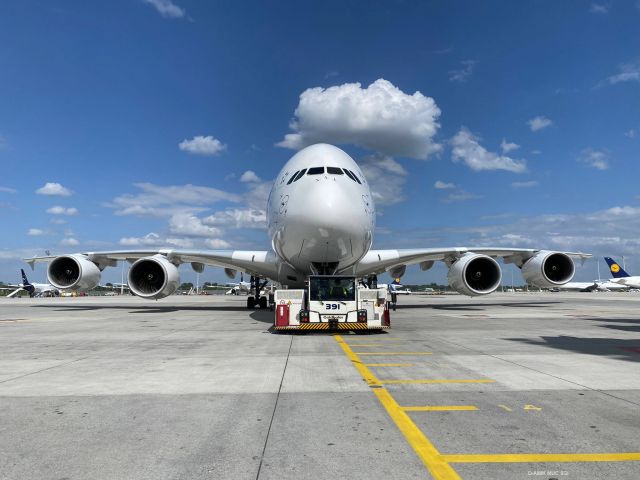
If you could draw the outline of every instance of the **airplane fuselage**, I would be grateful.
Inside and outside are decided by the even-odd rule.
[[[362,172],[353,159],[339,148],[326,144],[316,144],[301,150],[288,161],[277,176],[269,196],[267,212],[268,232],[276,255],[297,272],[303,274],[332,274],[353,266],[368,252],[372,245],[376,211],[370,189]]]

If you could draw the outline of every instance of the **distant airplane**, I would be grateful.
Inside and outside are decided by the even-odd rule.
[[[625,286],[629,288],[640,288],[640,276],[632,276],[627,273],[621,266],[610,257],[604,257],[607,264],[609,265],[610,271],[613,277],[610,282]]]
[[[50,284],[38,283],[30,283],[23,269],[21,269],[22,278],[23,282],[19,284],[0,287],[3,290],[14,290],[6,297],[9,298],[16,296],[20,291],[27,291],[30,297],[53,296],[60,296],[60,290]]]
[[[545,287],[559,286],[570,281],[575,272],[574,259],[584,260],[592,255],[581,253],[552,251],[543,249],[492,247],[452,247],[372,250],[377,215],[372,192],[363,172],[354,160],[340,148],[326,144],[315,144],[300,150],[286,163],[274,181],[266,206],[267,227],[272,251],[150,249],[91,252],[29,258],[25,260],[31,265],[37,262],[49,262],[47,272],[49,281],[59,289],[88,290],[98,285],[103,270],[125,260],[132,262],[128,275],[128,284],[135,295],[148,299],[160,299],[173,294],[180,285],[179,264],[190,264],[194,271],[202,273],[206,265],[222,267],[229,278],[234,278],[238,271],[251,274],[251,293],[247,298],[247,308],[267,307],[268,299],[260,293],[268,280],[289,288],[303,288],[310,275],[352,275],[360,279],[369,279],[386,272],[393,278],[403,276],[408,265],[418,265],[422,271],[429,270],[437,260],[448,267],[448,282],[452,289],[468,296],[487,295],[497,290],[501,284],[502,274],[498,259],[518,267],[527,283]]]
[[[596,280],[592,282],[569,282],[556,288],[557,290],[570,291],[590,292],[597,291],[603,291],[603,292],[615,290],[627,290],[629,287],[617,284],[610,281],[602,281]]]
[[[403,286],[400,282],[400,278],[396,278],[390,285],[389,283],[389,289],[390,293],[394,293],[400,295],[408,295],[413,293],[410,289]]]

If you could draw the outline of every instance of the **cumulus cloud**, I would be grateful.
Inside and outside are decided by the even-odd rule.
[[[551,120],[543,116],[536,116],[527,122],[531,130],[531,131],[535,132],[543,129],[548,127],[552,124]]]
[[[225,249],[230,247],[229,243],[222,239],[216,238],[212,239],[209,239],[205,240],[205,243],[209,248],[214,249]]]
[[[523,188],[530,188],[535,187],[539,185],[539,181],[535,181],[531,180],[533,181],[512,182],[511,184],[512,188],[518,189]]]
[[[17,192],[17,190],[9,187],[4,187],[0,186],[0,192],[3,193],[9,193],[13,194]]]
[[[179,149],[187,152],[193,154],[209,156],[214,156],[227,149],[227,146],[217,139],[210,135],[208,136],[195,136],[190,140],[186,139],[179,143]]]
[[[640,59],[639,59],[632,62],[626,63],[619,66],[619,71],[617,74],[610,76],[604,81],[599,84],[599,86],[606,84],[615,85],[615,84],[633,81],[640,81]]]
[[[391,157],[380,155],[372,155],[364,158],[359,164],[361,169],[365,176],[371,190],[372,196],[376,206],[386,206],[400,203],[406,199],[403,187],[406,181],[407,171],[396,161]]]
[[[79,212],[75,207],[71,207],[67,208],[60,206],[54,206],[46,210],[46,212],[51,214],[56,215],[75,216],[79,214]]]
[[[460,62],[460,68],[449,71],[449,80],[460,83],[464,83],[473,72],[477,63],[475,60],[465,60]]]
[[[236,203],[242,200],[241,196],[213,188],[189,184],[183,185],[163,186],[150,183],[137,183],[133,185],[142,191],[136,195],[126,194],[116,197],[110,202],[104,205],[115,209],[115,215],[157,216],[156,217],[175,215],[173,214],[187,211],[191,212],[204,211],[204,206],[220,202],[227,201]]]
[[[505,154],[517,149],[521,147],[517,144],[512,142],[508,142],[503,138],[501,143],[500,146],[503,154],[504,153]]]
[[[201,219],[193,214],[185,213],[179,213],[172,216],[169,222],[169,229],[171,233],[188,237],[206,237],[217,236],[221,234],[221,231],[217,228],[210,226],[204,225]]]
[[[609,155],[607,151],[603,150],[599,150],[588,148],[582,151],[578,160],[583,163],[589,166],[598,170],[605,170],[609,168]]]
[[[425,159],[431,154],[441,151],[441,146],[433,141],[439,127],[437,120],[441,112],[433,99],[424,95],[418,91],[411,95],[405,93],[385,79],[379,79],[364,89],[359,82],[325,88],[309,88],[302,93],[290,127],[295,133],[287,134],[278,146],[294,149],[299,149],[314,143],[325,142],[335,144],[352,144],[388,155],[398,155],[421,159]]]
[[[589,10],[590,13],[599,14],[605,14],[609,13],[610,5],[604,4],[592,3]]]
[[[173,238],[171,237],[165,238],[154,232],[151,232],[142,237],[124,237],[119,240],[119,244],[123,246],[134,247],[138,246],[155,247],[161,247],[165,246],[169,247],[188,248],[193,247],[193,243],[190,239],[182,238]]]
[[[53,196],[60,196],[67,197],[72,195],[71,191],[63,186],[59,183],[51,182],[47,182],[44,186],[36,190],[36,194],[42,195]]]
[[[63,246],[75,246],[79,245],[79,241],[76,239],[72,237],[68,237],[66,238],[65,238],[59,243]]]
[[[30,228],[27,233],[30,236],[42,236],[47,235],[47,232],[44,230],[36,228]]]
[[[250,170],[244,172],[240,178],[240,181],[244,183],[250,183],[261,182],[262,180],[257,175],[254,171]]]
[[[175,4],[170,0],[142,0],[143,3],[150,5],[162,16],[166,18],[182,18],[186,16],[186,11],[182,8]]]
[[[526,160],[515,160],[507,156],[494,153],[487,150],[479,144],[479,137],[476,136],[463,126],[458,133],[452,138],[450,142],[452,146],[452,159],[454,163],[462,162],[475,171],[490,170],[504,170],[516,173],[522,173],[526,171]]]
[[[448,189],[453,189],[457,186],[453,183],[447,183],[439,180],[434,183],[434,188],[437,189],[443,190]]]
[[[266,210],[247,208],[245,209],[230,209],[216,212],[213,214],[202,219],[203,224],[212,226],[221,227],[246,228],[262,228],[266,227]]]

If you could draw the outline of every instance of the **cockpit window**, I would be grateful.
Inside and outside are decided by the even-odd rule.
[[[302,169],[295,177],[294,182],[296,182],[306,173],[307,169]]]
[[[327,173],[330,174],[338,175],[342,175],[343,173],[341,169],[336,167],[327,167]]]
[[[359,179],[355,174],[355,173],[349,170],[349,171],[358,184],[361,184],[361,181]]]
[[[307,173],[309,175],[318,175],[323,174],[325,173],[325,169],[324,166],[322,167],[314,167],[309,169]]]
[[[294,180],[298,174],[299,172],[300,171],[296,171],[290,178],[288,182],[287,181],[287,185],[291,184]]]
[[[355,182],[356,181],[355,179],[349,171],[350,170],[344,169],[344,173],[351,179]]]

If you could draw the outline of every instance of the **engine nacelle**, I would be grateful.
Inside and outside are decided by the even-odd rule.
[[[128,283],[132,293],[140,297],[148,299],[159,299],[164,298],[174,293],[177,289],[180,283],[178,268],[163,256],[158,254],[150,257],[142,258],[133,263],[128,274]]]
[[[533,257],[526,261],[521,268],[523,277],[527,283],[540,287],[552,287],[562,285],[568,282],[573,278],[575,271],[575,266],[573,260],[567,255],[563,253],[547,251],[541,251]]]
[[[47,276],[50,284],[59,289],[72,290],[90,290],[94,288],[99,284],[101,277],[101,272],[97,265],[92,262],[82,255],[67,255],[58,257],[50,262],[47,271]]]
[[[502,276],[500,267],[496,260],[488,256],[480,254],[468,253],[461,257],[451,265],[448,274],[448,281],[450,286],[456,291],[462,294],[471,296],[484,295],[494,292],[500,285]]]

